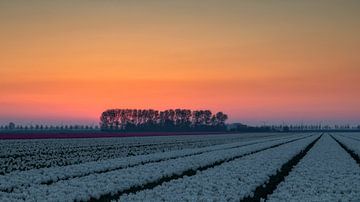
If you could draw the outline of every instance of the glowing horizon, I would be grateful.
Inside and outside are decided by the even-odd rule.
[[[289,2],[271,1],[229,1],[221,2],[209,0],[205,3],[190,1],[81,1],[59,1],[0,1],[0,22],[2,26],[0,34],[0,123],[15,122],[80,122],[97,123],[101,112],[109,108],[150,108],[162,110],[169,108],[208,109],[214,111],[222,111],[230,115],[230,122],[241,122],[253,124],[286,122],[290,123],[319,122],[360,123],[360,48],[359,1],[342,2],[338,0]]]

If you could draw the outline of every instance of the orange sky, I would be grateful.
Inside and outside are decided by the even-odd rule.
[[[343,122],[360,123],[360,47],[360,2],[355,0],[343,2],[339,0],[299,1],[219,1],[169,1],[165,0],[145,1],[16,1],[0,1],[0,123],[14,122],[76,122],[97,123],[100,113],[107,108],[153,108],[158,109],[175,108],[208,109],[227,112],[233,120],[251,124],[291,122]]]

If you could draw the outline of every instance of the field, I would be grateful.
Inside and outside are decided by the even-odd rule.
[[[0,201],[261,201],[265,200],[274,201],[360,201],[360,133],[259,133],[257,134],[231,134],[137,137],[108,138],[58,139],[0,140]]]

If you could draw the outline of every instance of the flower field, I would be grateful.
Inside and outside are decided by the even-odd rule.
[[[265,200],[274,201],[355,201],[360,199],[360,169],[359,162],[360,134],[352,133],[321,134],[317,133],[259,133],[255,134],[186,135],[181,136],[136,137],[118,138],[72,139],[10,140],[1,140],[0,172],[0,201],[261,201]]]

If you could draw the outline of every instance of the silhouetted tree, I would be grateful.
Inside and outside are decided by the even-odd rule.
[[[16,125],[14,124],[16,123],[10,122],[8,126],[8,129],[12,130],[15,129]]]
[[[287,126],[283,126],[283,131],[285,132],[289,132],[290,130],[289,126],[285,125]]]
[[[179,131],[202,130],[221,130],[225,129],[225,122],[228,118],[226,114],[219,112],[214,116],[210,110],[201,110],[193,111],[186,109],[170,109],[163,111],[159,111],[151,109],[146,110],[136,109],[110,109],[103,112],[100,117],[100,126],[102,130],[113,131]]]

